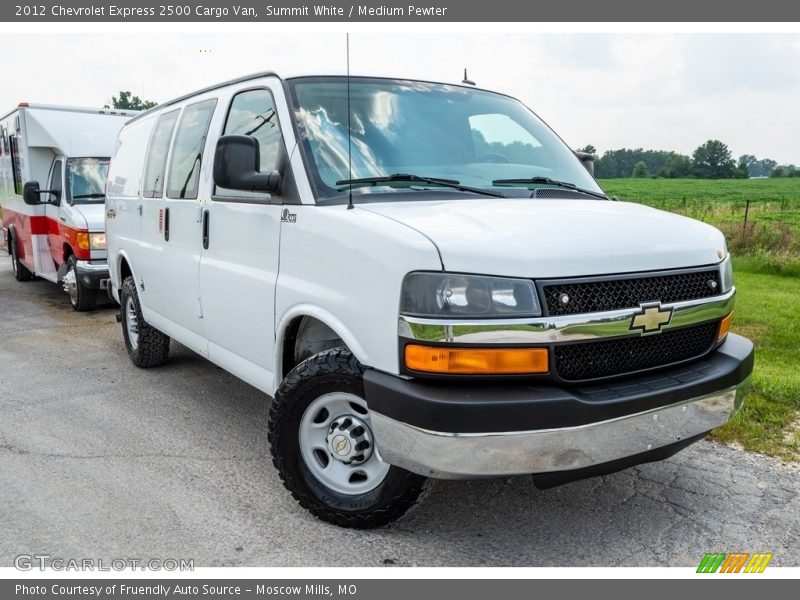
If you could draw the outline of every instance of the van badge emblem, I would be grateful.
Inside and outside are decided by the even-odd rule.
[[[641,334],[652,333],[660,333],[663,327],[671,322],[673,312],[672,308],[663,308],[660,303],[651,303],[647,304],[641,304],[639,310],[633,315],[629,329],[632,330],[639,330]]]
[[[290,213],[288,209],[284,209],[282,213],[281,220],[283,222],[292,223],[296,222],[297,215],[294,213]]]
[[[109,219],[113,219],[115,218],[117,213],[116,209],[112,208],[111,208],[107,210],[106,214],[106,218]]]

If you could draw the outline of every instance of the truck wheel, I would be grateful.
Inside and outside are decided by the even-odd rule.
[[[317,517],[343,527],[362,528],[380,527],[398,519],[417,503],[429,482],[423,477],[385,463],[380,458],[372,432],[366,403],[364,399],[363,368],[349,351],[343,348],[335,348],[312,356],[293,369],[280,386],[271,405],[269,424],[269,438],[274,463],[285,486],[299,503]]]
[[[82,312],[94,310],[97,304],[98,290],[91,289],[84,286],[77,280],[77,260],[71,254],[67,260],[68,267],[67,271],[62,280],[64,290],[69,296],[71,304],[74,310]]]
[[[130,276],[126,277],[120,290],[121,319],[123,335],[129,356],[134,365],[141,368],[157,367],[165,363],[168,358],[170,338],[147,323],[143,318],[134,279]]]
[[[20,261],[18,256],[17,241],[14,236],[10,236],[9,241],[9,246],[12,263],[12,267],[15,278],[18,281],[30,281],[32,278],[32,274],[28,268]]]

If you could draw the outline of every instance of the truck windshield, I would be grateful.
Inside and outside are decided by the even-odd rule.
[[[105,199],[105,186],[110,158],[71,158],[67,160],[66,175],[66,186],[68,202],[72,204],[103,203]]]
[[[382,179],[369,185],[353,185],[354,193],[388,193],[412,189],[435,189],[440,192],[445,188],[420,183],[419,178],[448,180],[468,187],[503,191],[512,187],[533,188],[550,186],[545,179],[602,195],[602,190],[563,141],[533,113],[518,101],[503,95],[461,86],[402,80],[350,78],[350,141],[347,134],[348,112],[347,80],[343,77],[312,77],[289,80],[289,91],[303,151],[318,198],[334,198],[345,194],[354,180],[376,178]],[[352,173],[348,163],[348,143],[352,157]],[[400,177],[396,174],[413,174],[416,178]]]

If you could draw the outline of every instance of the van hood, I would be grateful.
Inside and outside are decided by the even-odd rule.
[[[715,228],[696,220],[633,203],[596,200],[484,199],[463,199],[438,201],[380,202],[357,205],[361,209],[381,215],[411,227],[430,239],[438,247],[445,271],[520,277],[569,277],[690,267],[718,263],[727,252],[723,235]]]
[[[96,203],[94,204],[74,204],[72,208],[76,212],[86,221],[86,226],[89,231],[105,231],[105,203]]]

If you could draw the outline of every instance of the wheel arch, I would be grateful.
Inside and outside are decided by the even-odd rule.
[[[295,366],[310,356],[327,349],[338,346],[345,346],[361,364],[368,364],[368,356],[361,345],[346,325],[327,311],[315,306],[305,305],[293,308],[284,315],[277,330],[275,350],[276,370],[276,383],[281,381]]]

